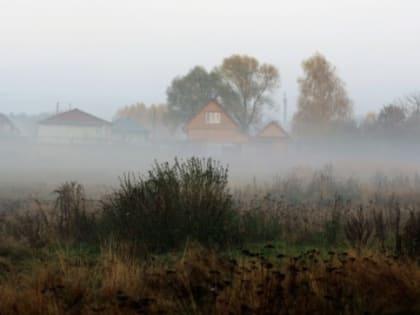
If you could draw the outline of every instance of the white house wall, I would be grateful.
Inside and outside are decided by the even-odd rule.
[[[54,125],[38,125],[38,141],[42,143],[50,143],[73,144],[93,143],[97,143],[104,142],[108,140],[110,136],[110,128],[105,126],[100,127],[88,126],[76,126]]]

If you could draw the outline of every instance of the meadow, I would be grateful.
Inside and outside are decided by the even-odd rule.
[[[369,180],[338,176],[331,165],[309,173],[298,169],[261,183],[255,180],[245,184],[231,184],[228,166],[211,159],[189,158],[154,164],[145,174],[123,174],[117,187],[99,198],[90,198],[82,184],[75,182],[64,182],[55,189],[51,200],[32,198],[2,198],[0,224],[0,314],[300,314],[419,314],[420,307],[420,176],[414,173],[410,175],[376,173]]]

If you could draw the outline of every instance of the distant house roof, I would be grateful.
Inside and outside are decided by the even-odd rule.
[[[145,128],[142,124],[132,119],[123,117],[115,120],[112,123],[112,130],[116,132],[121,132],[140,133],[147,133],[150,131],[149,130]]]
[[[19,132],[18,131],[18,130],[8,117],[4,114],[0,113],[0,131],[5,131],[15,133]]]
[[[109,122],[82,111],[78,109],[74,109],[68,111],[57,114],[44,120],[39,122],[39,124],[44,125],[62,125],[83,126],[99,126],[110,125]]]
[[[257,133],[256,137],[260,139],[284,139],[289,138],[289,136],[287,132],[283,129],[279,123],[275,121],[271,121],[263,128]]]

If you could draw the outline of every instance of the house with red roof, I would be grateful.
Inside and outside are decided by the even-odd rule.
[[[271,121],[262,128],[256,135],[253,140],[259,149],[268,149],[272,150],[279,149],[283,150],[287,148],[287,145],[290,139],[290,137],[288,134],[281,126],[277,121]]]
[[[39,122],[37,135],[38,141],[43,143],[80,144],[103,143],[109,141],[111,134],[111,123],[102,119],[85,112],[78,109],[73,109],[68,111],[59,113]]]
[[[184,129],[187,138],[190,142],[211,144],[211,143],[223,145],[224,144],[242,144],[249,141],[249,136],[241,130],[239,125],[219,103],[211,102],[201,108],[201,110],[189,121],[185,124]]]
[[[239,124],[221,105],[214,102],[210,102],[201,108],[200,111],[185,124],[184,129],[188,142],[209,146],[233,146],[250,147],[258,149],[284,149],[290,139],[288,133],[282,128],[278,122],[274,121],[270,122],[253,136],[250,135],[242,130]]]

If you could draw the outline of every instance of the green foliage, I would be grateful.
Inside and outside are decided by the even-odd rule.
[[[279,72],[276,67],[270,64],[261,64],[256,58],[245,55],[233,55],[224,59],[222,64],[208,72],[206,69],[200,66],[196,66],[183,76],[176,77],[171,83],[167,90],[167,101],[171,115],[180,122],[184,122],[189,119],[199,111],[201,107],[205,105],[211,101],[215,101],[222,105],[236,120],[244,130],[260,122],[261,114],[264,106],[272,105],[271,94],[278,87],[280,80]]]
[[[170,113],[177,122],[184,122],[189,119],[199,111],[201,107],[205,105],[211,101],[215,101],[223,105],[228,109],[236,102],[237,96],[229,89],[227,85],[223,83],[221,76],[215,71],[207,72],[207,70],[200,66],[196,66],[187,73],[186,75],[177,77],[173,80],[167,90],[167,102],[169,107]]]
[[[232,197],[228,189],[228,169],[211,159],[192,158],[183,161],[176,159],[172,166],[168,163],[156,163],[146,176],[138,176],[126,175],[121,181],[120,189],[113,193],[108,199],[103,202],[103,214],[102,221],[104,233],[113,235],[115,238],[143,244],[151,250],[163,251],[169,249],[179,248],[189,240],[197,241],[204,245],[211,246],[221,246],[229,244],[236,239],[235,223],[238,214],[234,211]]]

